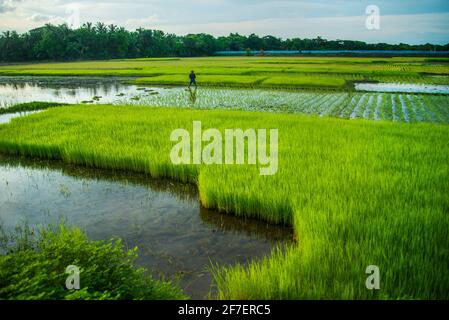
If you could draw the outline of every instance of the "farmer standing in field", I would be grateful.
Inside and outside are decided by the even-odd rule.
[[[189,76],[190,80],[189,89],[192,85],[196,86],[194,87],[197,88],[196,79],[196,75],[194,71],[192,70]]]

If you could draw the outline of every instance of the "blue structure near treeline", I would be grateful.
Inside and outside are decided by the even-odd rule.
[[[278,56],[311,55],[343,55],[366,56],[377,56],[381,55],[392,56],[449,56],[449,51],[435,51],[413,50],[269,50],[265,51],[261,50],[249,50],[247,51],[221,51],[215,52],[215,55],[222,56]]]

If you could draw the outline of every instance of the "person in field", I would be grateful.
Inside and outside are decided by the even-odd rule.
[[[196,79],[196,75],[194,71],[192,70],[189,76],[190,80],[189,88],[191,88],[192,85],[196,86],[194,87],[197,88]]]

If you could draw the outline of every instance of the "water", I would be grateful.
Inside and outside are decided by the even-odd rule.
[[[20,77],[16,78],[0,77],[0,106],[7,107],[20,102],[43,101],[73,103],[79,103],[88,99],[94,103],[109,103],[117,105],[136,105],[162,107],[256,111],[283,113],[308,114],[355,119],[361,118],[381,120],[388,120],[388,114],[371,112],[371,105],[367,106],[389,92],[408,93],[424,92],[429,93],[448,93],[443,95],[422,95],[425,99],[431,113],[436,113],[435,117],[425,117],[424,121],[449,123],[449,109],[440,107],[449,101],[449,86],[409,84],[382,83],[357,83],[356,87],[359,92],[305,91],[286,91],[257,89],[201,88],[197,90],[189,90],[179,87],[140,87],[112,78],[61,78],[39,77]],[[398,110],[395,101],[385,95],[384,100],[385,108],[392,109],[394,115]],[[395,116],[394,120],[405,122],[407,120]],[[9,116],[1,117],[6,123]],[[419,93],[415,94],[416,98],[421,97]],[[360,99],[367,94],[367,99]],[[94,100],[95,95],[100,98]]]
[[[71,103],[100,103],[105,104],[116,103],[124,101],[135,101],[144,97],[157,94],[163,94],[172,89],[141,87],[134,85],[126,84],[126,79],[106,78],[97,78],[49,77],[0,77],[0,108],[5,108],[15,104],[36,101]]]
[[[152,270],[155,276],[181,277],[180,283],[183,289],[194,298],[200,299],[205,298],[210,289],[211,279],[207,269],[211,261],[224,265],[233,264],[237,262],[243,263],[270,253],[276,246],[288,243],[293,237],[291,229],[267,224],[259,221],[242,219],[202,209],[198,202],[198,194],[194,186],[166,181],[152,180],[143,175],[131,175],[124,173],[96,170],[65,165],[57,162],[27,160],[0,156],[0,219],[6,228],[13,228],[17,223],[25,221],[30,225],[56,224],[63,218],[68,225],[76,225],[85,230],[91,239],[102,240],[120,236],[129,247],[139,246],[138,264]]]
[[[0,115],[0,124],[4,124],[8,123],[14,118],[15,118],[32,114],[37,113],[42,111],[30,111],[28,112],[22,112],[6,114]]]
[[[449,85],[440,85],[418,84],[392,83],[355,83],[355,89],[360,91],[381,92],[390,92],[413,93],[417,93],[440,94],[449,94]]]

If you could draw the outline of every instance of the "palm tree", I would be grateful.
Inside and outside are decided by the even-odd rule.
[[[109,28],[109,32],[111,33],[115,33],[117,29],[117,26],[113,25],[115,24],[111,24],[107,27]]]
[[[85,23],[83,24],[83,28],[87,29],[89,32],[92,31],[92,23],[90,22]]]
[[[101,22],[98,22],[95,27],[96,31],[101,34],[106,33],[107,29],[105,24]]]
[[[3,31],[3,35],[6,39],[10,39],[11,35],[11,32],[9,31],[5,31],[4,33]]]

